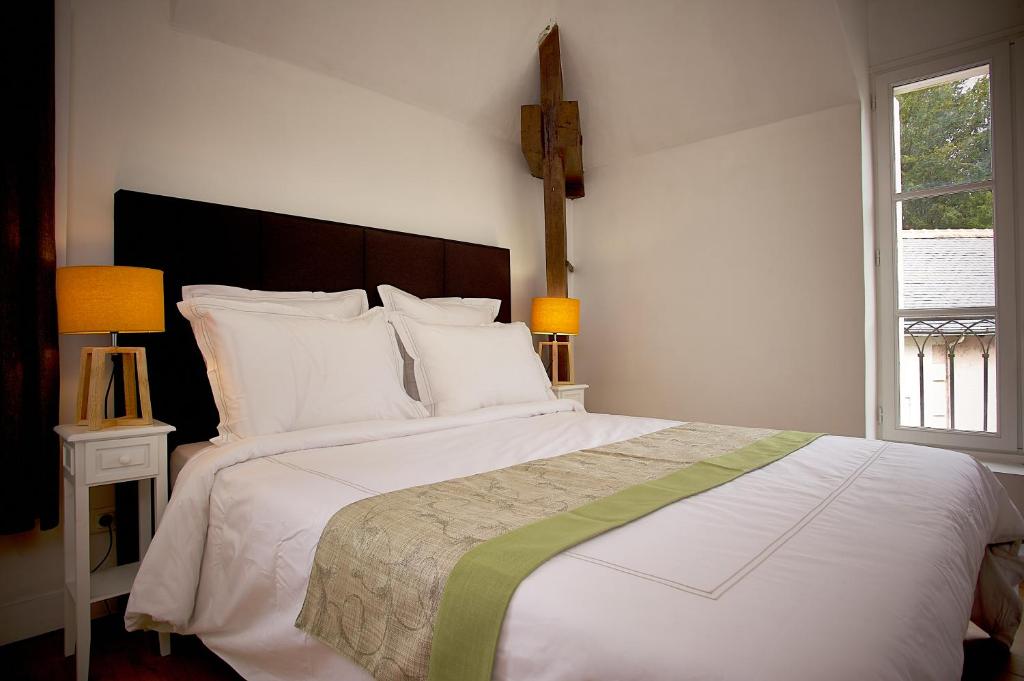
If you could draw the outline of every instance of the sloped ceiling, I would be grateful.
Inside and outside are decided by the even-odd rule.
[[[520,104],[537,102],[539,81],[536,44],[538,35],[552,18],[560,24],[566,99],[580,99],[587,168],[856,101],[857,92],[836,7],[832,0],[373,0],[173,0],[170,21],[178,29],[291,62],[445,116],[518,145]]]

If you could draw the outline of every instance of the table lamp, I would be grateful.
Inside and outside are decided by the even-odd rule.
[[[82,348],[76,411],[77,422],[93,430],[111,427],[153,424],[145,347],[118,347],[118,333],[164,332],[163,271],[147,268],[119,266],[73,266],[58,268],[56,279],[58,330],[60,334],[111,334],[111,346]],[[122,377],[125,414],[107,418],[107,396],[119,370]]]
[[[568,336],[579,335],[579,300],[574,298],[554,297],[533,298],[531,316],[531,329],[534,334],[546,334],[551,336],[551,340],[538,342],[538,353],[543,359],[545,347],[549,348],[550,354],[551,380],[554,385],[570,384],[575,381],[572,348],[569,340],[559,340],[559,335]],[[566,362],[566,380],[562,380],[561,367],[561,359],[564,355]],[[559,350],[564,348],[564,354]]]

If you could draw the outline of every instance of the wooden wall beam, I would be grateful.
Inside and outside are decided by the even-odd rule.
[[[545,236],[547,296],[552,297],[567,297],[568,293],[567,251],[565,210],[565,182],[562,159],[558,155],[545,158],[543,183],[544,189]]]
[[[541,80],[540,107],[542,115],[542,128],[546,269],[547,295],[553,297],[567,297],[568,285],[565,210],[565,184],[563,160],[558,151],[558,110],[562,100],[563,90],[558,26],[554,25],[539,43],[539,55]]]
[[[539,44],[539,55],[541,78],[541,86],[540,105],[545,114],[552,114],[563,98],[563,89],[560,54],[559,30],[557,25],[552,25],[546,34],[542,38]]]
[[[544,157],[542,113],[540,105],[522,105],[521,110],[521,144],[522,150],[532,176],[538,178],[543,178],[543,161]]]
[[[563,102],[563,86],[561,68],[559,34],[557,25],[552,25],[541,37],[538,48],[541,80],[540,105],[524,105],[521,109],[521,146],[531,174],[543,179],[545,226],[546,276],[547,296],[564,297],[568,295],[568,270],[566,236],[565,201],[567,197],[574,199],[584,196],[582,157],[582,139],[578,102]]]
[[[579,105],[577,101],[564,101],[559,103],[557,110],[557,147],[563,158],[567,198],[571,199],[582,198],[585,194],[584,189],[582,151],[582,138],[579,111]]]

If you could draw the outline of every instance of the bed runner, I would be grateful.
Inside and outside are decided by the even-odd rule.
[[[342,508],[328,521],[318,544],[305,601],[295,625],[363,666],[379,681],[426,679],[433,681],[489,681],[506,608],[518,584],[546,560],[586,540],[644,516],[664,506],[722,484],[779,459],[815,440],[819,434],[688,423],[627,440],[480,474],[392,492],[361,500]]]

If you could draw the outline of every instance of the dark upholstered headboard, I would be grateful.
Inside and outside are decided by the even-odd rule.
[[[381,304],[375,286],[387,282],[421,297],[461,296],[499,298],[502,302],[498,321],[510,322],[510,255],[508,249],[171,197],[121,190],[115,194],[115,264],[151,267],[164,271],[166,333],[123,335],[121,344],[146,346],[154,416],[178,427],[171,444],[200,441],[216,435],[217,414],[201,356],[189,326],[176,309],[183,284],[223,284],[263,290],[324,290],[366,289],[371,307]]]

